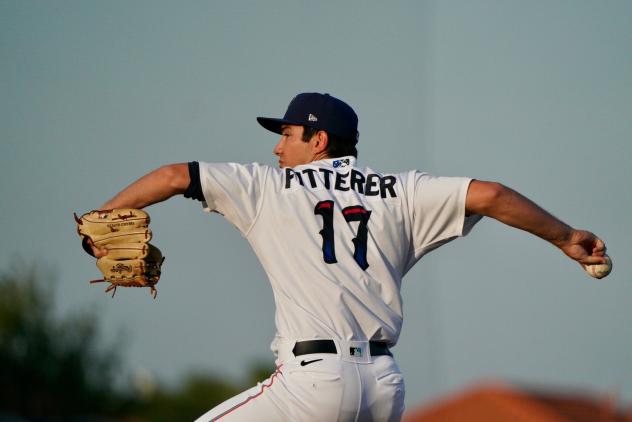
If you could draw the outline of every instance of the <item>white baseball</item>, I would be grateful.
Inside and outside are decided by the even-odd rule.
[[[583,265],[586,272],[591,276],[595,278],[600,279],[607,276],[611,272],[612,268],[612,261],[608,255],[605,255],[606,263],[602,264],[588,265]]]

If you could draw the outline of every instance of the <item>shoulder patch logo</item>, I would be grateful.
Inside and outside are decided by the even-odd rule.
[[[308,121],[313,122],[314,122],[318,121],[317,117],[310,113],[308,116]]]

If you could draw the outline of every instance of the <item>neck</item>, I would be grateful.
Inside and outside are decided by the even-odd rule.
[[[327,153],[323,151],[323,152],[317,154],[313,157],[312,161],[317,161],[330,158],[327,154]]]

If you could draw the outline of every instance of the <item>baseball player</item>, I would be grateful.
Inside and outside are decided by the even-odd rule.
[[[164,166],[139,179],[103,205],[102,209],[123,208],[142,208],[180,194],[202,202],[204,210],[221,214],[246,237],[268,275],[276,305],[276,334],[271,347],[276,357],[276,370],[268,379],[203,414],[197,421],[399,421],[404,410],[404,380],[391,351],[398,341],[402,322],[401,279],[424,254],[458,237],[466,235],[484,215],[548,240],[581,265],[605,264],[605,244],[592,233],[568,226],[523,196],[501,184],[458,177],[437,177],[418,171],[388,174],[357,164],[358,119],[350,105],[328,94],[302,93],[292,100],[283,118],[257,118],[263,127],[281,136],[273,151],[279,157],[279,168],[256,164],[190,162]],[[105,252],[92,246],[96,257]]]

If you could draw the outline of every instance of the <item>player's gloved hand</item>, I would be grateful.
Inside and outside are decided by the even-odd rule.
[[[150,219],[148,214],[144,211],[135,209],[114,209],[108,210],[91,211],[79,217],[75,213],[75,219],[77,223],[77,230],[82,240],[82,246],[87,253],[97,258],[97,266],[103,275],[103,279],[94,280],[90,283],[105,282],[111,283],[106,292],[113,291],[113,296],[118,286],[129,287],[149,287],[151,294],[155,297],[157,292],[155,286],[159,281],[161,273],[161,268],[164,258],[159,249],[149,243],[152,237],[151,231],[148,227]]]
[[[103,248],[99,248],[94,245],[93,241],[89,237],[85,237],[85,244],[83,241],[82,244],[84,245],[84,249],[89,248],[90,249],[85,251],[97,258],[100,258],[104,256],[108,253],[107,249]]]

